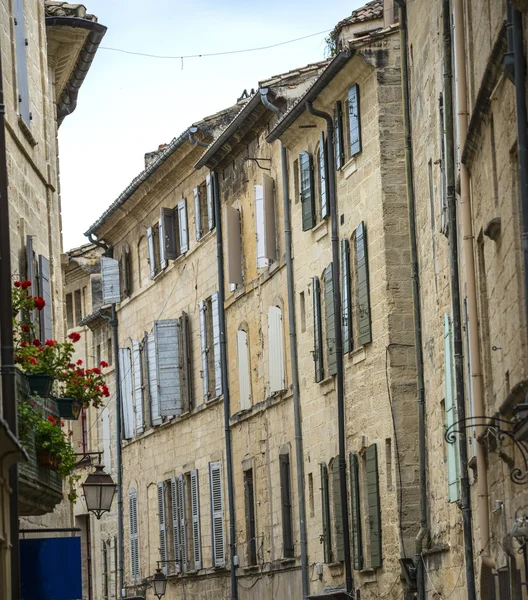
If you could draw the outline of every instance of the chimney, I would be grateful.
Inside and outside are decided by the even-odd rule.
[[[145,164],[145,169],[147,169],[164,151],[168,148],[168,144],[160,144],[157,150],[147,153],[146,152],[144,156]]]

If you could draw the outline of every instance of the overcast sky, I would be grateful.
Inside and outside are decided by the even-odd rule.
[[[80,92],[78,106],[74,114],[66,118],[59,132],[64,250],[87,243],[83,233],[117,197],[144,167],[144,154],[171,140],[194,122],[234,104],[244,89],[256,88],[259,80],[325,58],[325,33],[272,49],[222,56],[190,59],[180,60],[156,59],[130,55],[100,48]],[[363,0],[304,1],[298,0],[267,0],[261,3],[242,0],[195,0],[191,3],[178,0],[159,0],[153,3],[136,0],[85,0],[88,11],[98,16],[99,22],[108,27],[102,46],[152,54],[177,56],[227,51],[265,46],[332,29],[335,24],[363,4]]]

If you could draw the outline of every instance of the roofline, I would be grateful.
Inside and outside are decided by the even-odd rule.
[[[355,54],[355,50],[345,50],[338,53],[316,81],[310,88],[285,115],[272,130],[266,138],[266,141],[270,143],[277,140],[301,115],[305,111],[306,103],[314,101],[329,83]]]
[[[54,16],[45,18],[45,23],[47,27],[63,27],[85,29],[89,34],[81,51],[74,69],[66,86],[57,102],[57,116],[59,127],[65,117],[74,112],[77,105],[77,99],[80,88],[89,70],[99,46],[107,30],[107,27],[97,22],[78,17],[70,17]]]

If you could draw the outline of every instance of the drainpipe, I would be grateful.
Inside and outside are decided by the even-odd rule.
[[[209,146],[207,143],[200,141],[195,138],[195,134],[198,132],[199,128],[194,126],[189,128],[188,133],[188,138],[191,143],[197,146],[203,147],[207,148]]]
[[[482,372],[479,344],[479,335],[474,254],[473,248],[474,242],[470,193],[470,179],[468,167],[461,162],[460,167],[460,219],[463,247],[468,309],[471,367],[472,387],[475,416],[485,416],[485,409]],[[458,107],[457,125],[460,148],[464,148],[468,126],[468,113],[465,56],[465,29],[462,0],[454,0],[455,54],[455,60],[457,76],[456,86]],[[483,431],[483,427],[476,427],[475,432],[477,441],[476,448],[477,470],[477,525],[480,533],[479,542],[479,554],[486,565],[494,566],[489,557],[489,518],[487,468],[484,446],[478,442],[479,434]]]
[[[13,436],[17,437],[17,412],[15,390],[14,354],[13,341],[12,304],[11,295],[12,284],[11,275],[11,258],[8,188],[8,180],[5,129],[5,106],[3,96],[3,76],[0,56],[0,335],[1,339],[0,352],[2,401],[3,415]],[[19,543],[18,496],[18,469],[16,463],[9,468],[9,485],[11,492],[9,497],[10,535],[8,542],[11,546],[10,558],[11,564],[11,587],[13,600],[18,600],[20,596]]]
[[[344,392],[344,378],[341,309],[340,270],[340,255],[338,231],[337,201],[335,187],[334,140],[334,127],[333,118],[327,113],[314,109],[311,102],[306,102],[306,108],[311,114],[326,121],[327,125],[327,150],[329,181],[329,201],[331,221],[332,271],[334,284],[333,297],[336,336],[337,388],[338,430],[340,493],[342,508],[343,536],[346,592],[351,598],[353,593],[353,585],[350,543],[349,517],[346,470],[346,444]]]
[[[458,249],[458,233],[455,188],[455,157],[453,125],[452,62],[452,52],[450,0],[443,0],[444,90],[444,109],[445,121],[446,159],[445,169],[446,175],[448,222],[450,278],[454,339],[455,387],[457,414],[457,419],[466,424],[465,391],[463,362],[461,306]],[[467,593],[468,600],[476,599],[470,493],[468,471],[467,442],[465,428],[461,427],[458,436],[459,456],[461,473],[460,482],[461,496],[459,504],[462,514]]]
[[[227,358],[227,342],[225,312],[225,283],[223,257],[223,242],[220,193],[219,188],[218,173],[213,170],[213,193],[216,230],[218,278],[218,297],[221,363],[222,391],[224,399],[224,419],[228,492],[229,520],[230,568],[231,594],[231,600],[238,600],[235,559],[236,555],[235,520],[234,487],[231,440],[230,420],[230,397],[228,381]]]
[[[424,563],[422,557],[423,545],[428,536],[428,517],[426,439],[425,396],[421,303],[417,240],[416,215],[412,143],[412,129],[411,122],[408,59],[407,52],[408,46],[406,5],[405,0],[396,0],[399,5],[400,36],[401,44],[401,65],[405,136],[405,154],[409,233],[410,237],[413,308],[413,320],[415,336],[415,355],[417,375],[418,433],[419,468],[420,498],[420,529],[415,541],[415,564],[417,571],[417,578],[418,600],[425,600],[426,595]]]
[[[290,356],[292,372],[292,380],[296,458],[297,485],[299,500],[299,516],[302,588],[303,598],[307,598],[310,592],[309,581],[307,543],[305,484],[303,438],[302,433],[302,418],[298,369],[297,341],[294,290],[294,278],[292,254],[292,240],[291,217],[288,178],[287,150],[281,140],[281,160],[284,222],[286,270],[287,274],[288,312],[290,339]],[[268,89],[263,87],[260,91],[262,104],[274,112],[281,118],[283,114],[279,108],[270,102],[267,97]]]
[[[101,240],[99,240],[95,239],[92,233],[89,233],[87,236],[90,242],[97,246],[101,248],[105,251],[105,257],[110,249],[110,248],[106,243]]]

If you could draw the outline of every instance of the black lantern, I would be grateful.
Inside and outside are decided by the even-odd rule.
[[[91,512],[99,519],[106,512],[110,510],[113,498],[117,487],[110,475],[104,472],[104,465],[95,465],[95,472],[88,475],[85,481],[82,485],[84,492],[87,507],[89,512]]]
[[[152,583],[154,591],[154,594],[159,600],[166,594],[167,580],[166,576],[162,572],[158,567],[154,576],[153,575]]]

